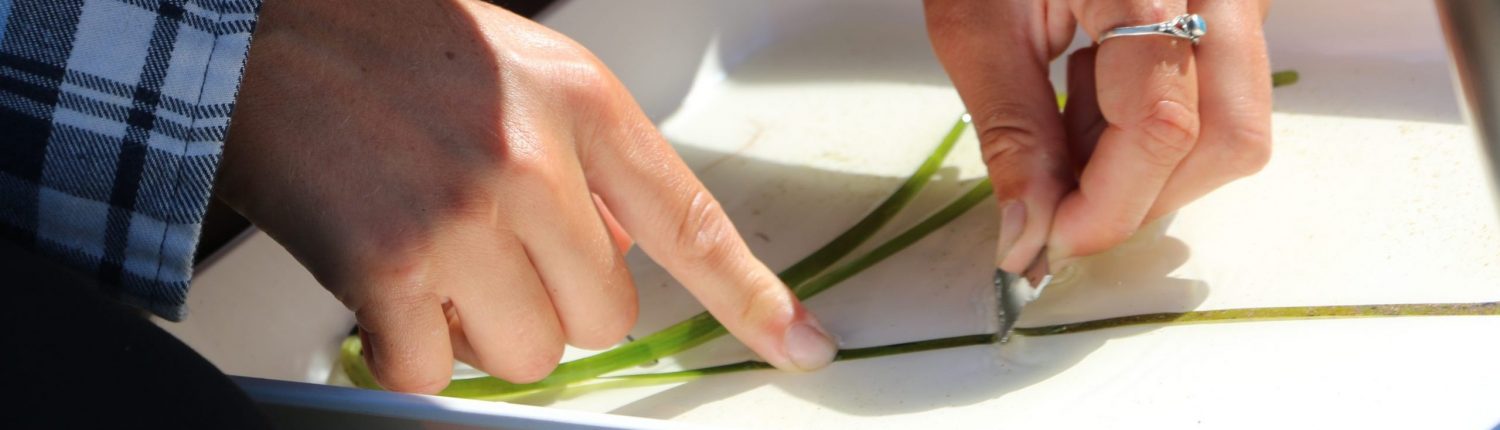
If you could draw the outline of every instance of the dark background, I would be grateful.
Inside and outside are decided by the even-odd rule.
[[[206,213],[201,236],[195,255],[195,263],[199,263],[228,244],[251,226],[249,222],[216,198],[211,199]],[[534,18],[559,0],[483,0],[505,8],[520,15]]]

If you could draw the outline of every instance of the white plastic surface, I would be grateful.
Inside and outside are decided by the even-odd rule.
[[[1267,25],[1275,68],[1300,70],[1302,82],[1276,91],[1275,154],[1269,167],[1184,209],[1163,230],[1088,262],[1027,310],[1022,326],[1149,312],[1263,306],[1500,300],[1500,241],[1496,210],[1472,135],[1461,122],[1435,17],[1428,2],[1279,1]],[[1489,429],[1500,422],[1494,387],[1500,386],[1500,317],[1437,317],[1131,328],[1044,338],[1022,338],[1002,348],[976,347],[842,363],[813,374],[758,372],[715,377],[673,386],[621,390],[538,402],[558,408],[747,428],[1078,427],[1174,427],[1357,426]],[[785,267],[842,231],[895,188],[963,109],[929,49],[917,1],[640,1],[574,0],[543,19],[596,52],[618,74],[723,204],[756,253],[774,268]],[[199,273],[190,298],[191,318],[171,329],[231,374],[307,382],[325,382],[335,345],[353,321],[282,249],[257,233]],[[807,302],[848,348],[994,330],[990,286],[997,214],[987,202],[905,252]],[[629,255],[643,305],[636,335],[649,333],[702,309],[643,254]],[[970,134],[929,189],[876,242],[942,205],[984,172]],[[745,348],[726,338],[647,370],[693,367],[749,358]]]

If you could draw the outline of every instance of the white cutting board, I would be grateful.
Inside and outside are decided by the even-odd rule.
[[[1275,68],[1300,70],[1302,83],[1276,90],[1275,155],[1264,172],[1221,189],[1127,246],[1083,264],[1072,280],[1029,308],[1023,326],[1139,313],[1235,307],[1500,300],[1500,248],[1493,195],[1470,131],[1462,124],[1435,16],[1428,2],[1307,1],[1278,3],[1267,26]],[[1344,426],[1490,428],[1500,423],[1495,387],[1500,385],[1500,317],[1449,317],[1128,328],[845,363],[811,374],[760,372],[714,377],[679,385],[622,390],[537,402],[550,407],[749,428],[1088,426]],[[727,209],[755,252],[774,268],[786,267],[840,232],[886,196],[935,144],[963,108],[926,42],[919,2],[908,0],[703,2],[574,0],[542,20],[585,44],[614,69]],[[192,317],[171,329],[231,374],[313,382],[326,381],[335,343],[353,320],[275,243],[256,233],[200,271],[189,298]],[[997,214],[988,202],[906,251],[807,303],[849,348],[993,331],[992,267]],[[644,335],[701,310],[661,269],[637,251],[630,256],[643,310],[635,335]],[[935,182],[877,242],[945,203],[984,172],[970,132]],[[749,358],[745,348],[726,338],[646,371],[693,367]]]

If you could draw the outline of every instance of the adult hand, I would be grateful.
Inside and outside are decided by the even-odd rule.
[[[1270,152],[1271,81],[1261,25],[1270,1],[1190,0],[1055,0],[999,1],[925,0],[927,23],[932,45],[972,115],[1001,207],[1002,225],[997,265],[1005,271],[1021,272],[1045,246],[1052,261],[1098,253],[1124,241],[1141,226],[1175,210],[1233,180],[1254,173],[1267,162]],[[1209,32],[1196,48],[1186,40],[1156,36],[1113,39],[1070,56],[1067,111],[1059,115],[1047,65],[1070,44],[1077,25],[1094,40],[1111,28],[1161,22],[1184,13],[1199,13],[1209,24]]]
[[[218,183],[219,196],[283,245],[358,317],[371,370],[382,385],[393,390],[430,393],[446,387],[454,357],[516,384],[540,380],[556,366],[565,343],[599,349],[618,342],[633,325],[637,310],[635,292],[621,253],[632,237],[752,350],[780,368],[807,370],[829,363],[836,348],[814,319],[766,266],[754,258],[717,202],[667,144],[621,84],[587,50],[563,36],[499,8],[471,0],[267,1],[255,40]]]

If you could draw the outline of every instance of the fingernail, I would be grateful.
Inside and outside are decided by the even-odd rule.
[[[1024,203],[1018,200],[1004,204],[1001,213],[1000,237],[997,248],[996,261],[996,267],[1000,266],[1016,243],[1023,232],[1026,220],[1026,209]]]
[[[837,352],[837,347],[829,335],[808,318],[790,325],[784,337],[786,354],[794,366],[803,371],[815,370],[826,366],[832,361]]]

